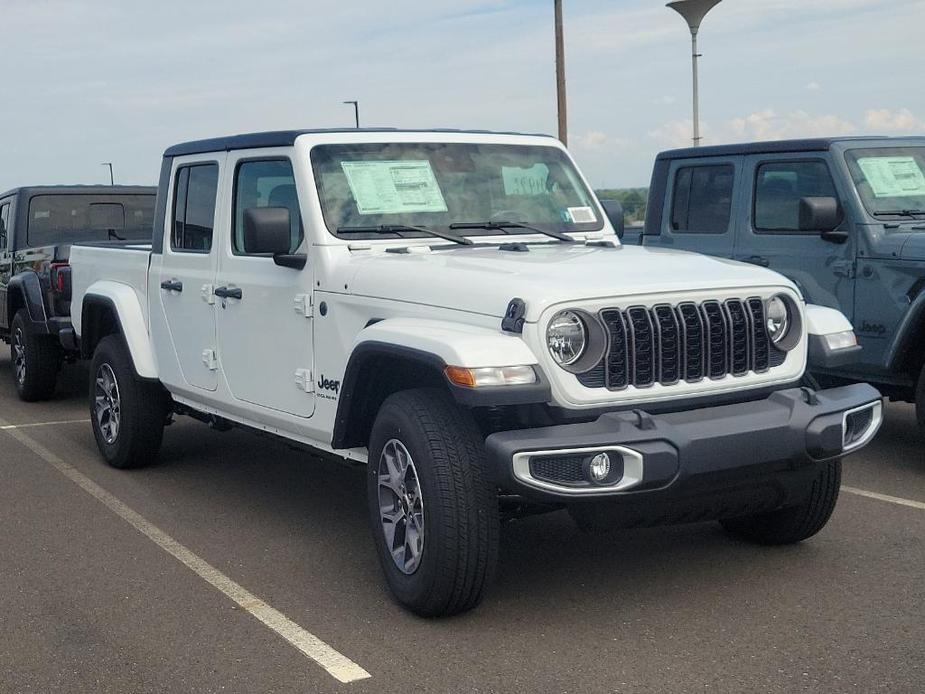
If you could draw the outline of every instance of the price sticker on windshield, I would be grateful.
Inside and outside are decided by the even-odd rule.
[[[914,157],[908,156],[900,157],[878,157],[858,158],[858,164],[876,198],[925,196],[925,176]]]
[[[341,165],[356,203],[360,215],[432,212],[447,212],[448,208],[429,161],[425,160],[395,160],[391,161],[342,161]]]

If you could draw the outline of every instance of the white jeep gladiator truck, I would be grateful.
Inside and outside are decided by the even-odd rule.
[[[796,543],[818,532],[828,520],[838,496],[842,456],[867,444],[881,424],[881,395],[865,384],[819,391],[804,376],[808,353],[831,356],[857,347],[849,322],[835,310],[807,305],[792,282],[764,268],[668,249],[623,247],[586,182],[559,141],[543,136],[454,131],[349,130],[258,133],[180,144],[165,151],[151,245],[78,244],[71,252],[74,334],[91,367],[90,404],[93,432],[106,462],[123,469],[153,462],[166,424],[179,413],[222,427],[244,425],[368,467],[367,502],[382,569],[396,599],[420,615],[446,615],[470,609],[480,601],[496,566],[501,518],[563,506],[586,529],[718,519],[735,536],[766,544]]]

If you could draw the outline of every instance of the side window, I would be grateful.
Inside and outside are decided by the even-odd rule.
[[[804,197],[838,197],[827,164],[821,161],[803,161],[801,162],[778,162],[763,164],[758,167],[756,176],[755,195],[754,228],[760,232],[799,232],[799,200]]]
[[[177,170],[173,209],[173,231],[171,241],[171,248],[176,251],[206,252],[211,251],[218,180],[218,164],[198,164],[181,167]]]
[[[232,245],[233,253],[241,255],[246,254],[244,246],[244,212],[248,209],[258,207],[277,207],[289,209],[290,219],[290,252],[295,252],[303,241],[303,231],[296,187],[291,162],[287,160],[264,160],[260,161],[245,161],[238,165],[235,177],[234,202],[234,230]]]
[[[705,166],[683,167],[676,171],[671,213],[671,227],[674,232],[703,233],[726,233],[729,227],[735,172],[731,164]]]
[[[0,251],[3,251],[7,249],[10,210],[11,206],[9,203],[0,204]]]

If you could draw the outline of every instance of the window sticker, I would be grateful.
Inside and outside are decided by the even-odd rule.
[[[568,213],[571,222],[576,224],[589,223],[593,223],[597,221],[596,215],[590,206],[581,206],[579,207],[571,207],[567,208]]]
[[[878,198],[918,196],[925,195],[925,176],[914,157],[907,156],[897,157],[880,157],[858,158],[858,164],[872,189],[874,196]]]
[[[502,177],[505,195],[510,196],[537,196],[547,192],[547,182],[549,174],[548,166],[543,163],[538,163],[529,168],[501,166]]]
[[[346,176],[349,187],[356,201],[359,215],[431,212],[447,212],[448,208],[428,160],[403,160],[389,161],[376,160],[372,161],[342,161],[341,166]]]

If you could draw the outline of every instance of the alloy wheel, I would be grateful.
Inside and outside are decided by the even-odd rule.
[[[399,570],[408,575],[413,574],[420,564],[425,541],[424,506],[419,479],[411,455],[402,442],[392,438],[384,445],[378,465],[378,480],[380,519],[388,551]]]
[[[115,375],[109,364],[103,363],[99,367],[96,373],[94,395],[94,410],[97,424],[102,435],[107,444],[113,444],[118,437],[121,418],[121,404],[118,385]]]

